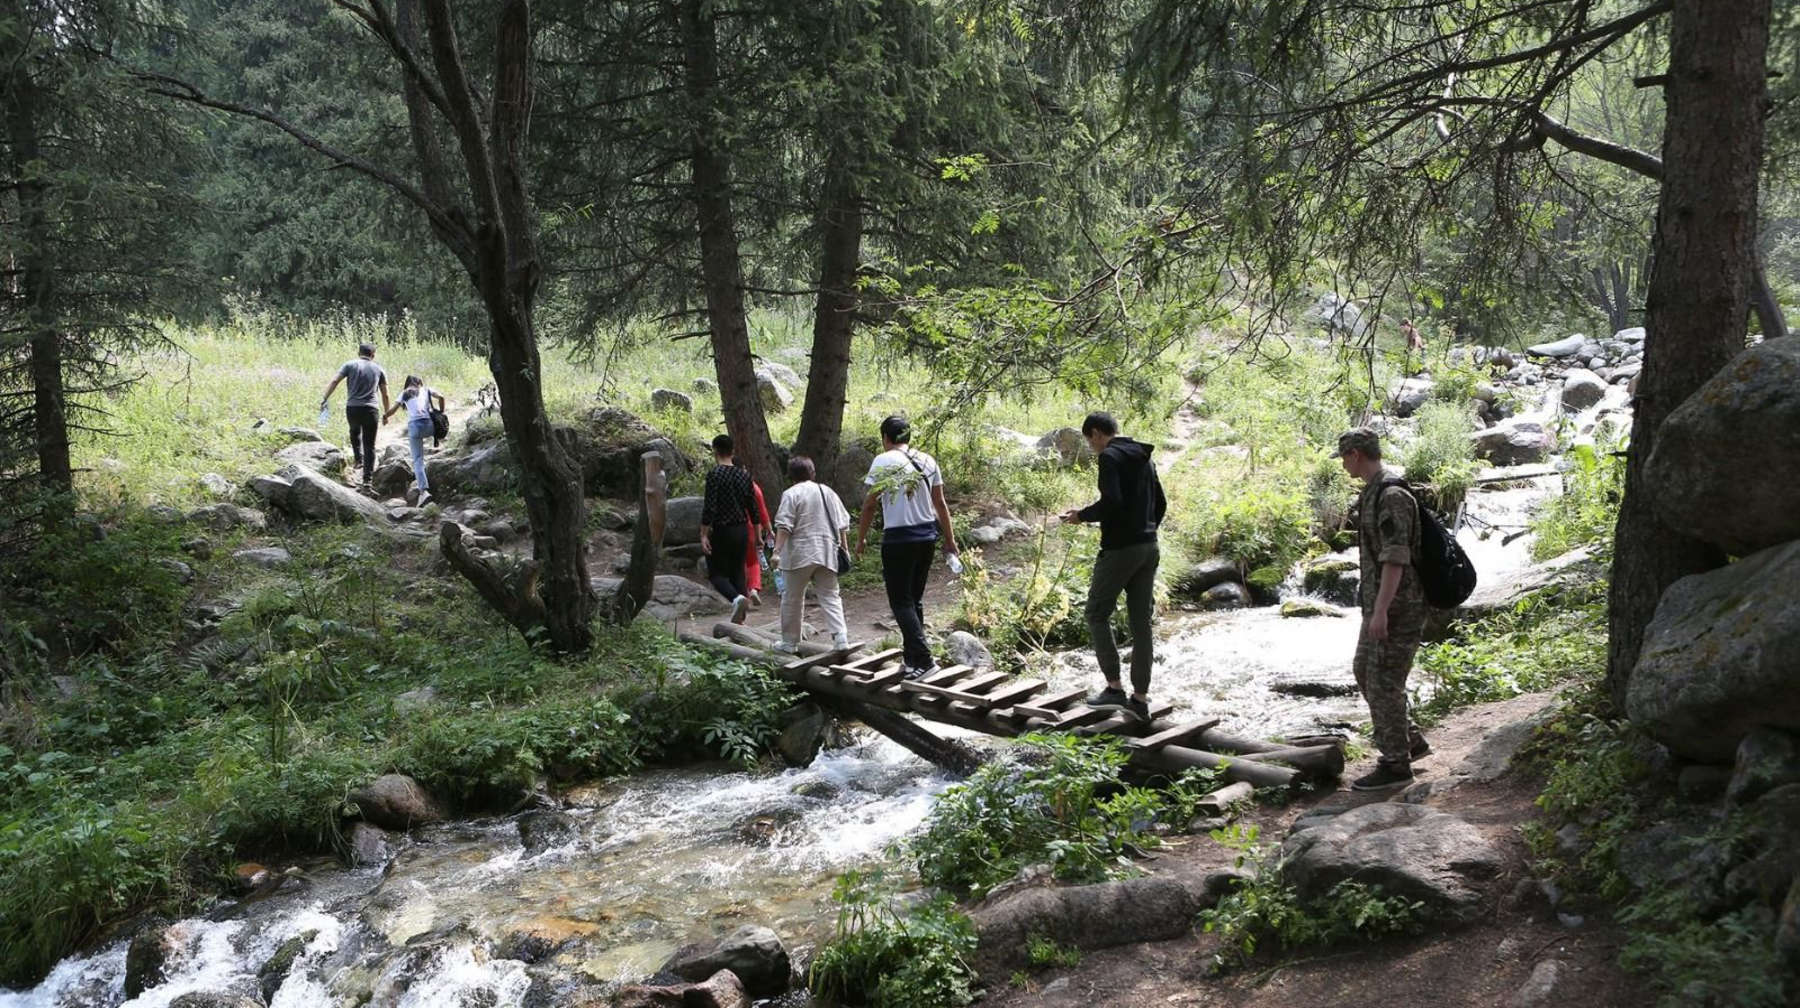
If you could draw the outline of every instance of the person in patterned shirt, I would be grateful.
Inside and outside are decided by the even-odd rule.
[[[1361,570],[1358,595],[1363,620],[1353,663],[1354,678],[1370,709],[1375,745],[1380,754],[1376,770],[1352,783],[1356,790],[1381,790],[1404,785],[1413,779],[1412,762],[1430,753],[1430,746],[1408,716],[1407,681],[1429,610],[1413,563],[1420,549],[1420,516],[1417,498],[1385,470],[1378,434],[1361,426],[1341,435],[1335,453],[1347,473],[1364,482],[1356,517]]]
[[[706,558],[710,584],[732,604],[732,623],[745,623],[748,610],[745,564],[749,543],[749,522],[755,506],[753,482],[747,470],[734,464],[734,441],[729,435],[722,434],[712,439],[716,465],[706,475],[702,510],[700,543]]]

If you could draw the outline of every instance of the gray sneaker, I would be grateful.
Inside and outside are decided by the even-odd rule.
[[[1131,697],[1121,689],[1108,686],[1099,692],[1088,697],[1085,702],[1088,707],[1097,710],[1127,710]]]
[[[1151,723],[1151,718],[1147,701],[1133,697],[1127,699],[1124,709],[1135,717],[1138,722],[1146,725]]]

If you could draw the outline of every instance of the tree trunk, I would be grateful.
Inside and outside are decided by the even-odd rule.
[[[835,145],[826,159],[823,193],[817,219],[821,250],[808,385],[794,452],[812,457],[824,482],[832,483],[841,444],[854,328],[854,316],[859,300],[855,285],[859,267],[864,222],[859,197],[848,165],[849,152]]]
[[[641,473],[638,516],[635,523],[629,564],[618,589],[607,605],[606,618],[615,625],[625,625],[632,621],[653,596],[666,526],[667,481],[661,452],[650,451],[640,457]]]
[[[1662,183],[1648,299],[1646,352],[1627,463],[1626,487],[1618,522],[1609,604],[1608,689],[1621,710],[1646,629],[1664,590],[1675,580],[1723,564],[1723,551],[1660,522],[1652,509],[1645,471],[1663,420],[1742,349],[1757,264],[1756,235],[1759,178],[1763,155],[1770,0],[1677,0],[1672,14]]]
[[[59,313],[56,301],[54,254],[48,214],[49,185],[44,179],[37,117],[40,92],[29,72],[30,61],[25,50],[29,31],[24,12],[15,0],[5,6],[13,26],[0,49],[0,62],[8,67],[5,109],[24,246],[20,253],[19,294],[28,341],[33,392],[33,429],[40,480],[51,488],[67,493],[73,489]]]
[[[692,109],[691,189],[697,217],[703,287],[706,298],[712,351],[727,427],[737,445],[737,458],[762,487],[770,512],[775,511],[786,483],[777,466],[755,376],[742,285],[742,265],[730,191],[729,155],[719,128],[719,80],[715,9],[710,0],[681,0],[679,13],[685,63],[685,85]]]

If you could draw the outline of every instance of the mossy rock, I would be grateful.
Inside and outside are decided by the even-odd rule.
[[[1304,618],[1326,616],[1338,617],[1343,615],[1340,611],[1310,599],[1290,599],[1281,603],[1279,615],[1289,618]]]

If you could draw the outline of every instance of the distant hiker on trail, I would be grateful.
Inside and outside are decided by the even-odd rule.
[[[1158,528],[1166,512],[1166,500],[1152,459],[1153,447],[1118,434],[1119,426],[1110,414],[1095,411],[1084,419],[1081,432],[1097,456],[1099,500],[1086,508],[1069,510],[1060,517],[1067,524],[1098,522],[1101,527],[1100,553],[1095,562],[1084,613],[1106,688],[1086,700],[1089,707],[1130,711],[1142,724],[1150,722],[1148,699],[1154,653],[1153,630],[1155,577],[1159,563]],[[1121,678],[1121,665],[1111,622],[1121,590],[1125,593],[1132,641],[1131,694],[1126,695]]]
[[[804,455],[792,457],[787,468],[793,485],[783,495],[775,517],[777,562],[785,578],[780,606],[781,641],[776,650],[795,654],[802,636],[805,596],[808,584],[812,584],[835,649],[843,650],[849,647],[848,631],[839,590],[838,556],[846,549],[849,514],[836,492],[816,481],[814,462]]]
[[[916,680],[935,671],[935,663],[925,635],[923,601],[936,543],[942,535],[942,548],[954,571],[960,569],[952,523],[944,496],[941,468],[930,455],[910,448],[911,429],[907,419],[896,415],[885,418],[879,426],[884,450],[873,461],[864,481],[870,488],[862,506],[855,551],[859,558],[863,553],[878,499],[883,519],[881,550],[884,582],[888,600],[903,639],[903,677]]]
[[[385,414],[392,411],[385,372],[374,362],[375,346],[367,342],[360,344],[358,358],[345,363],[325,389],[320,405],[321,413],[327,408],[328,402],[339,383],[348,380],[345,412],[349,428],[352,453],[352,472],[360,466],[363,472],[361,484],[364,489],[371,489],[376,462],[375,444],[378,424],[385,423]],[[379,389],[382,408],[377,409],[374,398]]]
[[[1366,483],[1358,501],[1357,527],[1361,566],[1359,590],[1362,624],[1353,663],[1354,678],[1370,709],[1375,745],[1380,754],[1376,770],[1352,783],[1356,790],[1379,790],[1403,785],[1413,780],[1412,761],[1430,754],[1430,745],[1409,718],[1406,683],[1423,631],[1429,607],[1413,564],[1420,551],[1420,517],[1418,501],[1405,487],[1387,483],[1378,434],[1361,426],[1341,435],[1332,457],[1341,459],[1344,471]]]
[[[754,499],[754,506],[750,513],[745,562],[745,578],[749,602],[752,607],[760,608],[761,600],[763,555],[765,543],[772,547],[774,533],[762,488],[753,479],[751,483]]]
[[[733,604],[731,622],[739,624],[745,623],[748,609],[745,563],[749,542],[749,523],[755,503],[754,484],[747,470],[734,464],[734,442],[729,434],[715,436],[712,443],[716,464],[706,475],[701,520],[701,547],[707,558],[709,581],[720,594]]]
[[[1423,369],[1426,340],[1409,318],[1402,321],[1400,329],[1406,343],[1406,353],[1407,371],[1409,375],[1416,375]]]
[[[416,506],[425,507],[431,499],[425,465],[424,440],[433,435],[432,408],[442,411],[446,404],[442,395],[424,386],[421,378],[415,375],[407,375],[400,400],[389,407],[382,418],[384,424],[393,412],[404,407],[407,413],[407,433],[410,445],[412,465],[418,490]]]

